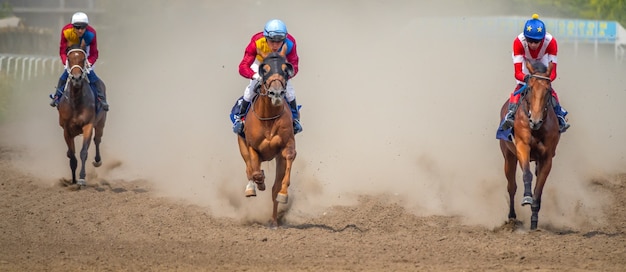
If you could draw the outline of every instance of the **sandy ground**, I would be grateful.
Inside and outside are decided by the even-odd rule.
[[[623,271],[626,267],[626,152],[623,102],[626,98],[625,66],[614,61],[611,49],[561,44],[559,55],[559,77],[554,83],[573,127],[563,135],[544,194],[538,232],[528,232],[530,209],[516,206],[520,223],[505,224],[508,206],[502,159],[495,136],[500,106],[514,86],[510,53],[514,33],[488,33],[472,24],[453,24],[441,17],[500,15],[512,7],[462,4],[455,1],[391,1],[362,1],[357,4],[328,1],[242,1],[132,2],[109,8],[110,27],[100,30],[101,56],[96,69],[107,85],[111,107],[102,146],[104,165],[96,169],[89,165],[87,187],[77,191],[59,182],[70,177],[64,142],[55,111],[46,105],[55,77],[43,78],[19,86],[14,93],[15,102],[0,130],[0,271],[148,271],[424,271],[428,270],[485,271]],[[281,207],[283,228],[267,229],[272,205],[267,191],[252,199],[244,198],[245,171],[227,113],[248,82],[237,74],[237,66],[250,37],[274,16],[283,19],[298,42],[301,70],[293,81],[302,110],[303,133],[296,136],[298,156],[295,162],[289,204]],[[271,177],[274,163],[264,163],[265,172]],[[529,16],[536,10],[518,11]]]

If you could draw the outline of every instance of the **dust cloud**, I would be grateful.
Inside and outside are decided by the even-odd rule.
[[[105,16],[107,28],[98,29],[101,55],[96,71],[106,83],[111,107],[102,145],[104,168],[87,167],[93,180],[151,181],[160,195],[207,207],[214,215],[267,220],[271,208],[269,190],[252,199],[244,198],[245,168],[227,115],[248,82],[236,70],[249,39],[271,18],[282,18],[297,40],[301,71],[293,80],[301,110],[304,132],[296,136],[298,156],[293,169],[288,220],[317,216],[333,205],[355,205],[358,195],[373,195],[401,204],[416,215],[449,215],[462,217],[464,223],[497,226],[507,218],[508,206],[502,158],[495,138],[499,109],[514,86],[510,53],[514,33],[487,33],[488,29],[474,29],[471,24],[451,23],[443,17],[499,15],[512,9],[504,3],[486,6],[453,1],[273,1],[113,1]],[[623,65],[612,60],[612,51],[601,48],[597,55],[592,48],[561,44],[559,59],[559,79],[554,83],[573,127],[563,135],[544,194],[541,223],[565,228],[604,223],[601,209],[611,201],[590,187],[591,178],[609,178],[626,167],[622,102],[626,100]],[[69,178],[65,148],[55,111],[47,107],[47,96],[56,79],[52,77],[45,82],[18,92],[21,99],[2,129],[2,141],[22,151],[13,160],[21,169],[53,185],[59,177]],[[273,182],[273,163],[263,163],[270,186]],[[518,216],[526,221],[530,210],[517,205]],[[536,10],[522,10],[517,13],[530,16]]]

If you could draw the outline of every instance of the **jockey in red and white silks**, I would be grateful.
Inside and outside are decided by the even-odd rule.
[[[511,128],[514,122],[514,117],[521,94],[515,92],[525,85],[530,75],[525,63],[528,61],[532,64],[539,62],[543,63],[547,68],[551,62],[553,66],[550,76],[551,81],[555,80],[557,76],[557,61],[558,45],[555,37],[546,32],[545,24],[539,19],[537,14],[534,14],[532,18],[526,22],[523,32],[514,39],[512,56],[514,67],[514,75],[516,82],[516,87],[510,96],[508,110],[507,114],[501,124],[501,129],[505,130]],[[559,121],[560,131],[565,132],[570,126],[566,121],[565,117],[568,113],[560,106],[560,102],[554,88],[552,88],[552,95],[556,101],[554,109]]]

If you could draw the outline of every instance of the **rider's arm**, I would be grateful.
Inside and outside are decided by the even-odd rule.
[[[99,56],[99,53],[97,45],[97,37],[95,29],[94,29],[90,26],[88,26],[86,32],[85,30],[84,39],[88,46],[89,44],[88,61],[92,66],[96,62]]]
[[[287,61],[291,64],[292,64],[294,70],[292,75],[291,78],[295,77],[299,70],[299,57],[297,51],[297,44],[295,38],[289,34],[287,36],[288,42],[291,45],[287,45],[291,47],[291,48],[286,56]]]
[[[550,77],[551,81],[555,80],[557,76],[557,59],[558,47],[557,42],[555,38],[552,38],[546,49],[546,53],[548,56],[549,61],[553,63],[553,66]]]
[[[67,51],[68,45],[66,35],[66,31],[68,31],[68,26],[71,32],[71,25],[67,25],[61,30],[60,38],[59,53],[63,66],[64,65],[66,64],[67,54],[66,49]]]
[[[244,55],[239,65],[239,71],[240,75],[246,78],[251,79],[255,73],[251,68],[252,63],[253,64],[255,60],[257,55],[257,51],[256,44],[254,40],[252,40],[248,45],[244,51]]]
[[[524,81],[525,74],[523,71],[523,66],[522,66],[525,60],[525,51],[523,46],[521,42],[518,38],[516,38],[513,43],[513,51],[512,55],[514,67],[514,77],[519,81]]]

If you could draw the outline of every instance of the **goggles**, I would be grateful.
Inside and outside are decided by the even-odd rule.
[[[539,43],[543,40],[538,40],[534,39],[526,38],[527,43]]]
[[[88,26],[85,24],[73,24],[73,28],[81,30],[79,29],[84,29]]]
[[[281,42],[285,40],[286,36],[284,33],[270,32],[269,35],[265,36],[266,39],[273,42]]]

